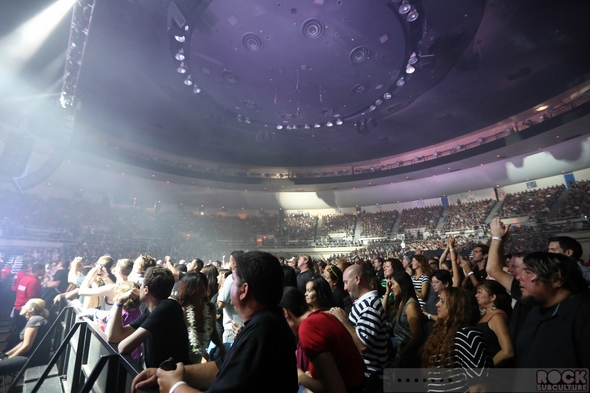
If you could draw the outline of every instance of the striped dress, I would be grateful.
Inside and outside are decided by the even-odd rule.
[[[370,291],[355,301],[348,318],[351,324],[355,327],[356,333],[360,340],[368,349],[362,355],[365,365],[365,375],[368,379],[370,375],[383,369],[387,360],[388,350],[385,313],[380,300],[376,291]]]

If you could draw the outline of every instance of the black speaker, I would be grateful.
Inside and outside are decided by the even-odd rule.
[[[20,177],[25,170],[32,152],[34,143],[35,142],[33,137],[28,135],[9,133],[5,146],[0,157],[0,177]]]

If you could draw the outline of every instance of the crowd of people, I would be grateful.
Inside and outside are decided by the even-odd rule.
[[[587,216],[590,211],[590,181],[581,181],[577,182],[572,182],[571,187],[565,199],[561,204],[557,213],[556,218],[577,218],[583,215]]]
[[[559,185],[538,189],[514,193],[506,195],[498,211],[498,215],[503,218],[510,217],[526,216],[533,219],[539,219],[547,216],[560,195],[565,189],[565,185]]]
[[[318,217],[310,214],[306,212],[307,213],[285,213],[282,236],[286,238],[299,239],[312,239],[315,237],[318,223]]]
[[[459,231],[472,230],[477,227],[478,228],[484,224],[496,202],[490,198],[482,201],[472,202],[465,202],[461,203],[458,200],[457,204],[451,205],[447,210],[444,219],[443,231]]]
[[[392,211],[385,211],[374,213],[368,213],[364,211],[359,215],[361,230],[361,237],[369,237],[373,238],[380,237],[386,237],[390,235],[399,213],[396,209]]]
[[[417,207],[409,209],[403,209],[401,213],[401,219],[399,229],[400,232],[413,228],[423,228],[426,230],[431,230],[435,228],[439,221],[443,210],[443,205],[435,205],[431,206]]]
[[[29,251],[25,271],[17,285],[14,315],[19,314],[19,338],[0,358],[0,373],[10,372],[24,363],[48,325],[47,303],[71,300],[102,330],[117,350],[146,367],[132,382],[133,391],[159,386],[161,391],[183,393],[197,391],[283,391],[372,392],[395,391],[396,380],[389,380],[383,370],[393,369],[399,378],[419,367],[428,375],[424,388],[433,391],[480,391],[521,389],[527,381],[518,377],[519,370],[530,368],[587,368],[590,364],[590,337],[587,333],[590,321],[590,270],[581,263],[582,246],[570,237],[545,238],[540,251],[529,250],[504,257],[509,244],[524,249],[515,230],[496,217],[490,225],[491,239],[486,244],[476,243],[468,256],[460,251],[457,237],[447,237],[440,253],[430,255],[419,246],[399,259],[400,245],[374,244],[377,253],[362,253],[319,261],[305,254],[282,262],[270,253],[255,251],[232,251],[227,262],[204,263],[200,258],[184,261],[141,253],[135,260],[102,255],[95,262],[79,256],[70,261],[57,250]],[[512,382],[496,376],[493,369],[514,370]],[[57,261],[54,267],[37,262],[45,258]],[[172,367],[164,366],[171,356],[174,360]]]
[[[354,235],[356,224],[357,218],[355,214],[329,214],[322,216],[322,231],[324,236],[337,233],[342,235],[346,237],[350,237]]]

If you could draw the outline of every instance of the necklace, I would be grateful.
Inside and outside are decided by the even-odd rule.
[[[196,332],[197,328],[196,328],[194,308],[193,304],[189,304],[186,308],[186,313],[187,317],[188,327],[189,345],[191,346],[191,350],[193,354],[200,354],[200,347]]]

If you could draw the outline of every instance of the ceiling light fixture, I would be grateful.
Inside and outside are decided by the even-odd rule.
[[[313,126],[316,128],[320,128],[322,126],[318,123],[317,123]]]
[[[414,54],[413,52],[409,59],[408,64],[412,65],[416,63],[417,63],[418,59],[416,56],[416,55],[415,51]]]
[[[343,121],[339,119],[336,121],[337,126],[338,125],[342,125],[343,123]]]
[[[182,47],[176,55],[175,54],[175,59],[179,61],[181,61],[185,60],[184,50]]]
[[[392,95],[388,92],[386,92],[383,96],[383,98],[387,100],[391,99]]]
[[[190,86],[193,84],[192,78],[193,77],[189,74],[185,80],[184,83],[185,85]]]
[[[277,128],[279,130],[283,129],[283,126],[281,125],[277,125],[276,129]]]
[[[181,62],[180,66],[177,68],[177,72],[181,74],[183,74],[187,72],[187,69],[184,63],[185,62]]]
[[[201,91],[200,87],[196,84],[194,84],[193,93],[195,94],[199,94]]]
[[[411,74],[415,72],[415,68],[411,65],[408,65],[406,69],[406,73],[409,74]]]
[[[328,127],[332,127],[333,125],[333,123],[331,122],[327,122],[326,125]]]
[[[397,86],[400,87],[404,86],[405,84],[405,78],[403,77],[401,77],[396,83]]]
[[[176,41],[183,43],[185,42],[185,38],[184,36],[180,36],[176,35],[173,37],[177,40]]]

